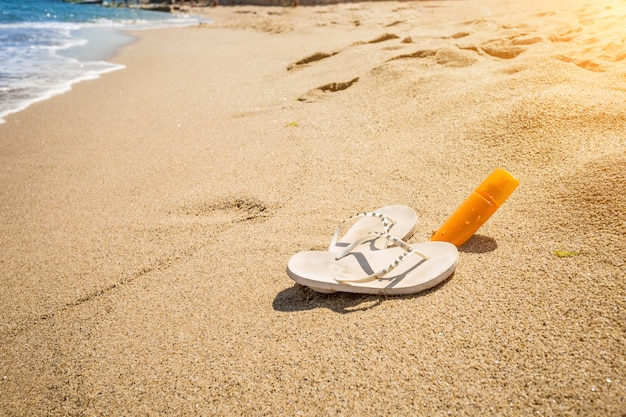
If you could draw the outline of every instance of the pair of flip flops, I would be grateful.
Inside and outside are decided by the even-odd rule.
[[[404,242],[413,235],[417,227],[418,217],[411,208],[401,205],[385,206],[372,212],[360,213],[343,222],[337,229],[331,241],[328,251],[306,251],[297,253],[288,261],[287,272],[290,278],[300,284],[322,293],[347,292],[354,293],[395,295],[416,293],[435,286],[445,280],[454,272],[459,260],[458,250],[455,245],[447,242],[434,241],[412,244]],[[353,223],[347,232],[340,237],[341,230],[350,223]]]

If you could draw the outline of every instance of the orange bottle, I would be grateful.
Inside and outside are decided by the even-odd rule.
[[[512,193],[520,182],[504,169],[498,168],[470,194],[467,198],[431,238],[434,241],[446,241],[459,246],[463,245],[489,218],[504,202]]]

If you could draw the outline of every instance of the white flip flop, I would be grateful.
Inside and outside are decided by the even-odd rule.
[[[348,219],[340,224],[336,230],[329,246],[329,252],[342,252],[356,241],[371,232],[380,232],[397,236],[404,240],[409,239],[416,232],[418,221],[418,217],[414,210],[407,206],[403,205],[390,205],[368,212],[362,212],[352,216]],[[372,249],[382,249],[386,248],[388,243],[386,239],[378,236],[370,236],[371,241],[367,242]],[[353,221],[354,223],[341,238],[339,236],[342,229]],[[358,221],[354,222],[356,218],[360,218]]]
[[[318,292],[327,293],[342,292],[389,295],[412,294],[434,287],[448,278],[454,272],[459,260],[458,250],[455,245],[447,242],[431,241],[415,244],[409,244],[398,238],[385,233],[373,232],[356,240],[345,250],[339,253],[327,251],[310,251],[300,252],[291,257],[288,263],[287,270],[289,277],[299,284],[309,287]],[[358,244],[374,237],[383,238],[396,246],[385,249],[372,250],[366,245]]]

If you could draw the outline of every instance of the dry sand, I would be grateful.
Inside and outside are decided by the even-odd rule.
[[[200,27],[143,32],[114,59],[127,68],[75,86],[72,91],[10,116],[0,128],[0,415],[365,415],[625,415],[626,403],[626,2],[622,0],[465,0],[344,4],[290,9],[243,6],[198,10],[216,21]],[[390,204],[408,204],[420,215],[420,227],[412,242],[425,241],[483,178],[500,165],[522,180],[519,189],[463,248],[457,272],[441,286],[415,296],[391,297],[317,294],[288,280],[286,262],[296,251],[325,248],[337,223],[354,213]]]

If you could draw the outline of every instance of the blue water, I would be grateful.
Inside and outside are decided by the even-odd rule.
[[[200,21],[197,17],[125,8],[104,7],[100,5],[84,5],[65,3],[61,0],[0,0],[0,123],[4,122],[3,117],[26,108],[33,103],[70,90],[71,85],[82,80],[93,79],[106,72],[122,69],[123,66],[107,62],[116,49],[134,40],[123,31],[166,27],[194,25]]]

